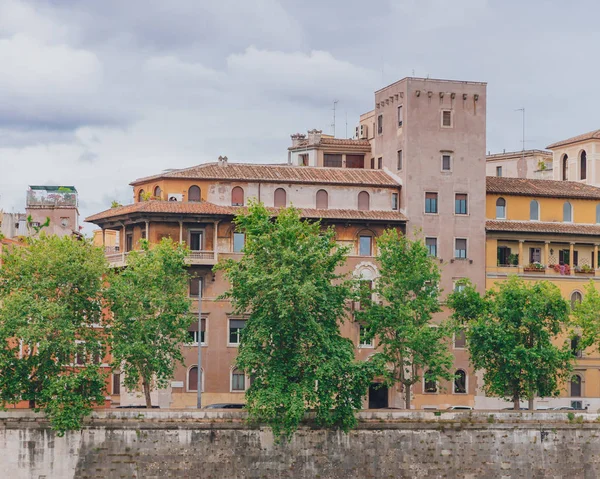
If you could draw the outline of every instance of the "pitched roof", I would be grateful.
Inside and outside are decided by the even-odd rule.
[[[546,197],[569,198],[594,199],[600,199],[600,188],[578,182],[534,179],[498,177],[488,176],[486,180],[487,193],[523,196]]]
[[[383,170],[357,169],[294,166],[290,165],[269,165],[234,163],[229,163],[224,166],[214,163],[208,163],[192,167],[165,172],[156,175],[138,179],[130,183],[134,186],[152,180],[166,178],[199,179],[234,181],[257,181],[266,182],[323,184],[381,186],[399,187],[399,183],[390,175]]]
[[[546,147],[549,149],[557,148],[563,146],[582,141],[593,139],[600,139],[600,130],[596,130],[586,133],[564,140],[554,143]]]
[[[556,222],[521,221],[503,220],[488,220],[486,223],[486,231],[515,232],[534,233],[568,234],[581,235],[600,236],[600,225],[584,224],[579,224]]]
[[[109,209],[86,218],[85,221],[93,223],[134,214],[168,214],[222,216],[232,216],[246,210],[246,207],[221,206],[206,202],[173,202],[155,200],[151,201],[139,202],[124,206]],[[300,209],[301,216],[305,218],[317,218],[372,221],[383,221],[402,222],[408,220],[403,214],[397,211],[385,211],[371,210],[367,211],[343,209],[312,209]],[[272,213],[277,214],[279,208],[268,208]]]

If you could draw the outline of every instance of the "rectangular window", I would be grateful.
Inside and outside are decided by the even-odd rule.
[[[346,154],[346,168],[360,169],[364,169],[364,155],[352,155],[348,154],[347,156]]]
[[[466,259],[467,257],[467,240],[462,238],[459,238],[455,239],[455,258],[458,259]]]
[[[428,254],[433,257],[437,257],[437,238],[432,238],[430,237],[425,239],[427,250],[428,250]]]
[[[456,194],[455,197],[455,214],[466,215],[467,213],[467,195],[465,194]]]
[[[402,170],[403,166],[403,152],[402,150],[398,150],[397,155],[397,168],[398,170]]]
[[[307,154],[300,154],[299,156],[300,160],[299,162],[300,166],[308,166],[309,164],[309,155]]]
[[[198,344],[198,323],[197,319],[193,319],[190,326],[188,329],[188,338],[189,344]],[[206,344],[205,336],[206,328],[206,319],[202,317],[201,322],[201,329],[200,334],[201,344],[204,345]]]
[[[399,194],[397,193],[392,193],[392,210],[398,210],[399,206]]]
[[[397,109],[398,115],[398,127],[402,127],[403,125],[403,106],[401,105],[399,105]]]
[[[375,158],[371,158],[371,169],[375,169]]]
[[[115,395],[120,395],[120,388],[121,382],[120,373],[114,373],[112,377],[113,378],[112,385],[112,394]]]
[[[125,251],[128,252],[133,250],[133,233],[127,233],[126,236],[126,240]]]
[[[559,263],[563,264],[570,265],[570,250],[568,249],[564,249],[559,251]],[[578,266],[578,251],[574,251],[573,254],[573,263],[575,263],[571,266]]]
[[[190,245],[189,243],[190,250],[195,251],[201,251],[203,247],[203,232],[201,231],[191,231],[190,234]]]
[[[362,325],[360,325],[359,338],[359,347],[369,347],[369,348],[373,347],[373,338],[367,339],[366,338],[367,333],[368,331],[366,327]]]
[[[510,264],[509,259],[509,258],[511,254],[511,249],[508,247],[504,246],[501,246],[497,247],[497,262],[498,266],[506,266]]]
[[[529,251],[529,263],[541,263],[541,248],[530,248]]]
[[[360,236],[359,241],[359,255],[362,256],[372,256],[372,237],[370,236]]]
[[[451,171],[451,155],[447,154],[443,154],[445,155],[442,155],[442,170],[445,171]]]
[[[189,296],[196,299],[199,297],[200,289],[200,278],[194,277],[193,277],[189,279]]]
[[[453,288],[455,292],[460,292],[464,291],[466,286],[464,283],[465,282],[457,281],[454,284],[454,288]]]
[[[324,166],[327,167],[332,167],[341,168],[342,166],[342,154],[324,154]]]
[[[431,192],[427,192],[425,196],[425,213],[436,214],[438,213],[438,193]]]
[[[382,157],[379,157],[378,160],[377,167],[378,169],[382,169]]]
[[[457,349],[464,349],[466,346],[466,337],[464,329],[459,331],[454,334],[454,348]]]
[[[502,166],[497,166],[496,169],[496,176],[498,177],[502,177]]]
[[[229,319],[229,344],[234,345],[238,345],[240,342],[240,337],[242,329],[246,326],[246,320],[237,320]]]
[[[450,110],[443,110],[442,113],[442,126],[445,127],[452,127],[452,111]]]
[[[377,131],[379,135],[381,135],[383,131],[383,116],[384,115],[380,114],[377,119]]]
[[[232,372],[232,388],[231,386],[232,391],[245,391],[245,374],[241,371],[235,368]]]
[[[237,253],[242,252],[245,242],[245,235],[244,233],[234,232],[233,235],[233,252]]]

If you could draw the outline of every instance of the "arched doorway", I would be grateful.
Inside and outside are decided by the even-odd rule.
[[[369,386],[369,390],[368,399],[369,397],[368,406],[369,409],[381,409],[388,408],[388,387],[380,383],[373,383]]]

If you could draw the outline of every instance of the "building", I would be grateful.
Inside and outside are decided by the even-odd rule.
[[[506,152],[495,154],[488,154],[486,161],[486,175],[490,176],[520,178],[545,179],[553,179],[553,163],[552,152],[541,150],[525,150],[518,152]]]
[[[25,213],[0,213],[1,232],[6,238],[25,237],[37,235],[36,227],[43,225],[49,220],[49,224],[42,229],[46,234],[62,236],[75,234],[79,235],[78,193],[74,186],[30,186],[27,193]],[[31,216],[31,223],[27,220]]]
[[[547,148],[552,151],[553,157],[553,179],[556,180],[580,181],[590,185],[600,186],[600,130],[596,130],[591,132],[583,134],[551,144]]]
[[[517,275],[527,281],[547,280],[557,285],[572,307],[584,297],[586,285],[592,280],[597,288],[600,280],[598,249],[600,242],[600,189],[581,182],[494,177],[487,177],[486,222],[486,288],[493,288],[513,274]],[[600,352],[590,349],[578,354],[573,379],[570,384],[566,384],[560,398],[536,400],[537,407],[572,406],[597,410],[600,406]],[[476,407],[486,409],[505,405],[501,400],[480,395],[475,398]]]
[[[423,235],[430,252],[443,264],[441,286],[445,294],[452,291],[457,280],[468,277],[482,293],[485,287],[485,170],[486,83],[406,78],[375,92],[374,110],[361,115],[355,139],[336,139],[314,129],[305,134],[293,134],[286,165],[257,165],[229,163],[226,157],[220,157],[218,162],[159,174],[132,182],[135,203],[101,212],[86,219],[102,228],[105,246],[110,231],[119,232],[118,244],[107,249],[107,256],[114,266],[126,266],[127,253],[138,246],[140,239],[147,238],[151,244],[166,236],[187,243],[191,250],[188,260],[192,276],[203,279],[204,332],[190,330],[191,346],[184,346],[187,367],[178,369],[170,390],[162,396],[166,406],[190,406],[195,404],[197,341],[198,335],[204,338],[204,403],[241,402],[247,379],[241,372],[231,369],[236,353],[237,330],[244,325],[244,318],[232,317],[229,304],[215,299],[229,287],[212,268],[220,257],[234,257],[240,253],[244,237],[235,231],[231,223],[234,214],[252,198],[256,198],[276,213],[278,208],[292,204],[300,209],[304,218],[322,219],[323,224],[335,226],[339,242],[352,248],[346,271],[365,280],[377,280],[376,238],[385,228],[394,227],[410,235]],[[469,364],[463,337],[456,337],[451,346],[455,354],[455,370],[459,379],[438,384],[415,384],[412,404],[417,408],[442,408],[452,405],[473,405],[478,381]],[[365,407],[402,407],[401,391],[372,388]],[[356,342],[358,358],[367,359],[376,345],[360,344],[360,325],[351,321],[343,324],[342,333]],[[198,297],[198,280],[191,280],[190,298]],[[449,311],[443,311],[435,320],[446,319]],[[121,404],[130,400],[121,394]]]

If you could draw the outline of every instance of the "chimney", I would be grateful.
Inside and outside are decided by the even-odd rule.
[[[292,143],[292,147],[299,147],[304,140],[306,140],[306,135],[298,133],[296,133],[291,135]]]
[[[228,160],[227,156],[219,156],[218,159],[218,166],[225,167],[227,166],[227,162]]]
[[[311,145],[317,145],[320,143],[321,139],[322,130],[313,129],[308,131],[308,144]]]

